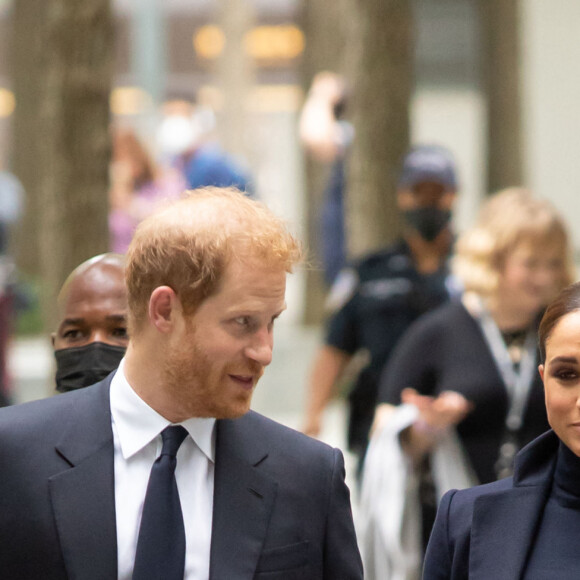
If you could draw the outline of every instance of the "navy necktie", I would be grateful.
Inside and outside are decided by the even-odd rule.
[[[145,499],[137,546],[133,575],[133,580],[183,580],[185,561],[185,531],[178,490],[175,477],[176,455],[181,444],[187,435],[187,431],[181,426],[169,426],[162,431],[163,447],[160,455],[152,466]]]

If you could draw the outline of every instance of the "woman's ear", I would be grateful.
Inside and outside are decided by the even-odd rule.
[[[170,331],[174,324],[175,320],[175,311],[178,306],[178,298],[174,290],[168,286],[161,286],[156,288],[152,293],[149,302],[149,309],[148,313],[150,322],[159,332],[166,333]]]
[[[541,363],[538,367],[538,370],[541,378],[543,382],[544,380],[544,365],[542,364]]]

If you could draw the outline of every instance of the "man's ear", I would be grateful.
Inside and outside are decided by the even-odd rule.
[[[56,337],[56,333],[54,332],[52,332],[50,336],[51,338],[51,344],[54,351]]]
[[[163,333],[169,332],[173,327],[175,320],[175,312],[180,306],[179,300],[174,290],[168,286],[161,286],[156,288],[152,293],[149,302],[149,309],[148,313],[151,324],[159,331]]]
[[[544,372],[545,368],[543,364],[540,364],[538,367],[538,369],[540,376],[543,382],[544,378]]]

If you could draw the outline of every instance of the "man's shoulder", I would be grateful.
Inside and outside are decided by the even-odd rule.
[[[314,458],[320,460],[325,457],[333,462],[336,450],[329,445],[282,424],[254,411],[250,411],[238,419],[229,420],[231,427],[235,429],[239,437],[243,437],[246,442],[258,442],[267,448],[269,454],[295,458],[310,461]]]
[[[20,433],[24,436],[36,436],[41,432],[60,429],[68,418],[78,417],[83,409],[90,411],[98,406],[106,395],[104,382],[95,385],[74,391],[7,407],[0,409],[0,434]]]
[[[410,273],[414,267],[410,258],[407,254],[403,242],[398,242],[387,248],[367,254],[352,262],[339,273],[330,290],[325,306],[328,313],[335,314],[363,289],[369,287],[369,294],[373,296],[375,292],[373,286],[377,281],[381,282],[398,279],[395,287],[399,287],[402,282],[406,289]],[[378,293],[380,295],[385,291],[381,286]]]
[[[247,429],[256,434],[267,434],[283,440],[295,442],[297,445],[310,447],[323,450],[328,450],[332,449],[329,445],[302,433],[294,429],[265,416],[255,411],[250,411],[243,416],[234,420],[240,424],[244,429]]]

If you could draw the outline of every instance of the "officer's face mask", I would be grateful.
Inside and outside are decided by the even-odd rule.
[[[55,355],[57,367],[56,376],[56,389],[60,392],[65,392],[82,388],[100,381],[106,377],[109,373],[117,368],[126,351],[126,347],[115,346],[100,342],[94,342],[84,346],[55,350]]]
[[[418,208],[407,210],[403,212],[403,216],[407,224],[417,231],[423,239],[430,242],[433,241],[449,222],[451,217],[451,211],[447,209],[442,209],[432,206]]]

